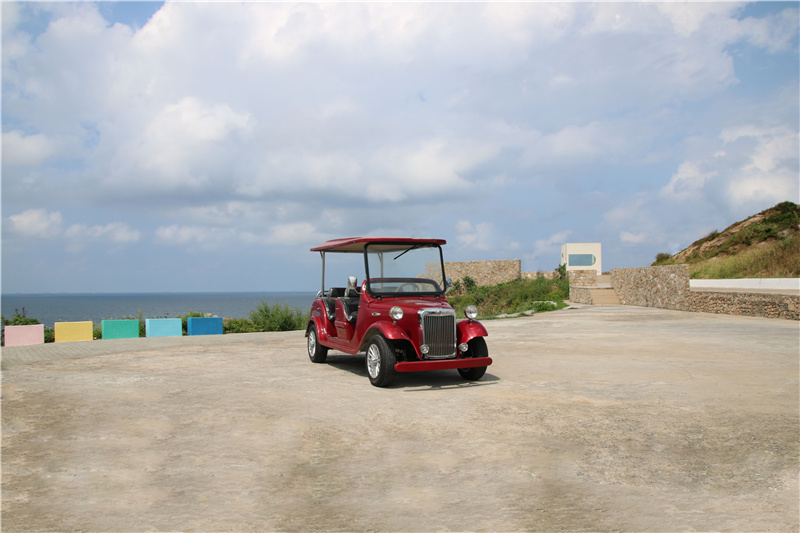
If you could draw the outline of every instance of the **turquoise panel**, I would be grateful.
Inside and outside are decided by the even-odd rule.
[[[187,320],[187,331],[188,335],[219,335],[223,334],[223,319],[220,317],[189,317]]]
[[[139,337],[139,320],[102,320],[102,339],[114,339],[137,338]]]
[[[173,318],[169,319],[146,319],[146,337],[167,337],[182,336],[182,321],[178,318]]]

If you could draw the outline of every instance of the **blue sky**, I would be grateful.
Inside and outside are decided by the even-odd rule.
[[[312,291],[318,288],[319,258],[308,249],[327,239],[358,234],[446,238],[445,260],[522,259],[523,270],[552,270],[558,265],[562,243],[602,242],[605,269],[649,265],[658,252],[676,252],[698,238],[782,201],[800,201],[798,159],[798,2],[720,3],[64,3],[2,2],[2,292]]]

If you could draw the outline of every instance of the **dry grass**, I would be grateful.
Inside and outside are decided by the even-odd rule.
[[[791,202],[783,202],[743,221],[735,223],[721,232],[715,231],[673,256],[658,253],[654,265],[688,264],[691,278],[698,279],[766,278],[800,277],[800,206]]]
[[[694,279],[768,278],[783,278],[800,277],[800,238],[796,235],[780,241],[768,241],[752,247],[734,255],[722,256],[717,256],[705,261],[690,264],[690,276]]]

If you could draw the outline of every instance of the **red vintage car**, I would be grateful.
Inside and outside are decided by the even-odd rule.
[[[313,363],[325,363],[329,348],[349,354],[365,352],[366,371],[373,386],[386,387],[395,379],[397,372],[455,369],[467,380],[479,380],[492,362],[484,338],[488,335],[484,326],[475,320],[477,309],[471,305],[465,311],[466,319],[458,320],[445,295],[449,282],[445,276],[441,247],[447,241],[440,239],[354,237],[328,241],[311,249],[320,253],[322,260],[322,288],[312,305],[309,323],[306,330],[308,354]],[[365,268],[365,275],[360,284],[355,276],[348,276],[346,287],[326,287],[325,270],[327,254],[353,254],[353,268]]]

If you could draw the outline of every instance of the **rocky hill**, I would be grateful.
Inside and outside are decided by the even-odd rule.
[[[730,226],[721,232],[716,230],[675,255],[659,254],[652,265],[689,264],[691,278],[723,279],[741,278],[800,277],[800,206],[792,202],[784,202]]]

